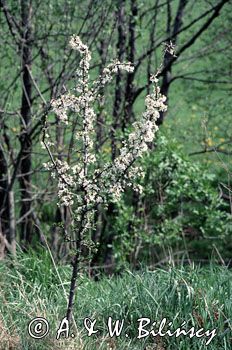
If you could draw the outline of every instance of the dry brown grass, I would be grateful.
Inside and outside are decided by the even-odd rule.
[[[4,324],[4,323],[0,316],[0,350],[19,350],[20,348],[20,339],[19,337],[14,330],[9,331]]]
[[[156,339],[154,344],[150,345],[149,345],[144,349],[147,350],[166,350],[166,349],[163,339],[161,337],[157,337],[154,339]]]

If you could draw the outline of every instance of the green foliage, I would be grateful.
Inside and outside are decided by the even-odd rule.
[[[119,206],[118,216],[116,222],[117,240],[115,240],[116,257],[120,262],[132,261],[138,258],[146,259],[144,252],[152,249],[152,255],[161,253],[161,248],[170,248],[174,251],[186,251],[196,258],[209,258],[215,244],[225,258],[229,252],[224,249],[229,244],[232,231],[231,220],[227,205],[219,198],[219,194],[215,187],[216,177],[205,170],[198,164],[191,161],[184,153],[175,141],[169,142],[164,136],[160,136],[153,152],[141,161],[142,165],[145,170],[145,176],[141,184],[145,190],[140,195],[133,193],[124,197]],[[139,249],[141,253],[135,253]]]

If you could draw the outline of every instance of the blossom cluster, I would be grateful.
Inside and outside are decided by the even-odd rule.
[[[133,73],[134,69],[134,68],[130,62],[121,62],[118,60],[114,60],[114,61],[104,68],[99,80],[95,83],[98,85],[99,84],[104,86],[105,84],[110,82],[113,78],[113,76],[121,71],[125,71],[129,73]]]
[[[148,144],[152,142],[155,136],[155,133],[158,129],[156,122],[159,117],[159,112],[163,112],[167,110],[167,107],[165,103],[166,97],[160,94],[160,88],[155,84],[152,94],[148,95],[145,100],[146,111],[142,115],[140,120],[133,123],[133,131],[129,134],[128,139],[120,150],[120,154],[113,162],[108,172],[109,182],[115,184],[109,190],[110,192],[116,200],[120,198],[121,194],[127,186],[135,186],[134,188],[141,192],[141,187],[132,183],[137,176],[142,175],[141,169],[133,165],[136,160],[144,154],[148,149]],[[157,82],[157,78],[152,76],[150,80]]]
[[[76,72],[77,82],[73,93],[66,93],[52,101],[52,107],[59,121],[71,129],[74,134],[73,146],[68,147],[75,150],[71,159],[62,160],[58,157],[52,156],[49,167],[54,173],[58,180],[58,196],[60,205],[72,206],[75,211],[76,215],[81,217],[82,213],[88,213],[87,217],[99,203],[107,203],[110,199],[118,200],[127,186],[134,186],[136,176],[142,176],[142,169],[134,165],[135,161],[147,151],[149,143],[153,141],[156,132],[158,128],[156,122],[159,117],[159,112],[166,111],[165,97],[161,95],[160,90],[157,84],[158,80],[156,76],[150,77],[154,87],[152,93],[147,96],[145,100],[146,109],[138,121],[134,122],[132,130],[127,139],[123,143],[118,156],[112,161],[106,164],[102,164],[95,156],[94,143],[96,139],[96,121],[95,102],[100,98],[98,93],[100,88],[111,81],[114,75],[120,71],[133,72],[133,68],[131,63],[124,63],[116,60],[111,63],[103,70],[101,75],[94,82],[90,83],[89,72],[90,68],[91,54],[87,45],[83,44],[81,40],[78,36],[71,36],[70,45],[73,49],[78,51],[81,57],[79,68]],[[91,219],[91,214],[85,224],[87,228]],[[137,186],[137,190],[141,191],[141,187]]]

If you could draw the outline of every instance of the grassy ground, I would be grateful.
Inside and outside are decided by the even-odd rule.
[[[63,339],[56,340],[57,329],[65,314],[66,301],[63,290],[68,291],[70,274],[70,267],[57,266],[57,271],[51,261],[49,255],[45,254],[41,256],[29,255],[22,255],[13,263],[9,261],[0,264],[0,349],[28,349],[32,350],[47,349],[85,349],[90,350],[105,349],[158,350],[175,349],[185,350],[192,349],[231,349],[231,327],[232,303],[231,299],[232,285],[232,274],[229,269],[212,266],[206,268],[192,267],[168,268],[164,270],[146,271],[135,273],[125,271],[123,275],[110,278],[103,277],[99,282],[95,282],[84,276],[80,278],[75,307],[75,319],[77,328],[73,325],[69,333],[75,334],[75,338]],[[160,336],[136,339],[139,333],[137,320],[142,317],[150,318],[152,322],[157,321],[153,329],[157,330],[160,322],[163,318],[167,318],[168,322],[172,321],[173,325],[165,328],[164,332],[168,329],[173,331],[186,321],[184,329],[189,329],[194,325],[196,330],[202,328],[208,330],[217,329],[217,336],[206,346],[207,337],[200,338],[184,336],[177,337]],[[42,340],[37,340],[30,337],[27,332],[28,322],[37,316],[44,317],[49,321],[50,333]],[[107,334],[106,324],[110,315],[114,320],[119,319],[124,321],[123,331],[120,337],[110,338]],[[94,328],[99,330],[98,334],[88,337],[83,325],[83,320],[86,316],[97,320]]]

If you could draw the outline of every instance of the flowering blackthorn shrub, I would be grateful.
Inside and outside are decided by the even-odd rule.
[[[119,71],[133,72],[133,68],[130,62],[126,63],[115,60],[103,69],[102,73],[95,81],[90,81],[90,68],[91,54],[88,48],[79,37],[74,35],[70,41],[71,48],[78,51],[81,57],[79,67],[76,72],[76,85],[72,92],[67,92],[51,102],[53,110],[56,116],[56,123],[46,123],[43,142],[50,156],[50,162],[45,166],[52,171],[52,175],[58,179],[58,189],[59,205],[64,205],[70,207],[74,216],[75,225],[76,257],[74,263],[74,269],[78,264],[85,235],[93,225],[93,218],[96,207],[101,203],[105,205],[111,201],[119,200],[126,187],[133,187],[140,191],[140,187],[135,184],[136,177],[142,174],[142,170],[135,165],[135,161],[143,155],[148,149],[148,143],[151,143],[158,128],[156,124],[160,112],[166,111],[165,97],[160,94],[160,90],[157,85],[158,80],[156,75],[151,77],[153,92],[145,97],[145,112],[140,116],[139,120],[134,122],[132,131],[124,141],[117,157],[113,161],[105,162],[101,156],[96,157],[94,143],[98,141],[96,136],[97,122],[95,107],[102,97],[100,92],[104,86],[110,82]],[[64,123],[66,129],[65,150],[61,156],[57,153],[52,125]],[[72,294],[75,287],[75,277],[71,286]],[[71,316],[69,311],[67,317]],[[77,276],[77,271],[73,274]]]
[[[52,171],[52,175],[58,179],[58,190],[59,204],[73,207],[77,221],[81,221],[83,231],[90,227],[93,210],[100,203],[106,204],[110,200],[118,200],[126,187],[135,186],[134,179],[141,173],[141,169],[135,166],[134,162],[148,150],[148,143],[153,141],[155,133],[158,129],[156,122],[159,117],[159,111],[166,111],[165,97],[160,94],[156,76],[151,77],[154,87],[152,94],[148,95],[145,100],[146,110],[138,121],[134,122],[132,131],[123,143],[118,156],[111,162],[101,164],[101,159],[97,159],[95,154],[94,141],[96,142],[96,115],[94,107],[100,97],[99,89],[113,79],[113,75],[121,70],[132,72],[134,67],[129,63],[122,63],[116,60],[107,66],[100,77],[91,83],[89,74],[91,54],[87,46],[83,44],[79,37],[73,36],[70,41],[70,46],[79,52],[82,58],[76,73],[77,82],[73,93],[67,92],[51,102],[58,121],[70,127],[71,133],[66,157],[55,157],[55,143],[52,139],[51,127],[47,124],[44,142],[49,151],[51,161],[44,165]],[[70,159],[71,150],[75,157]]]

